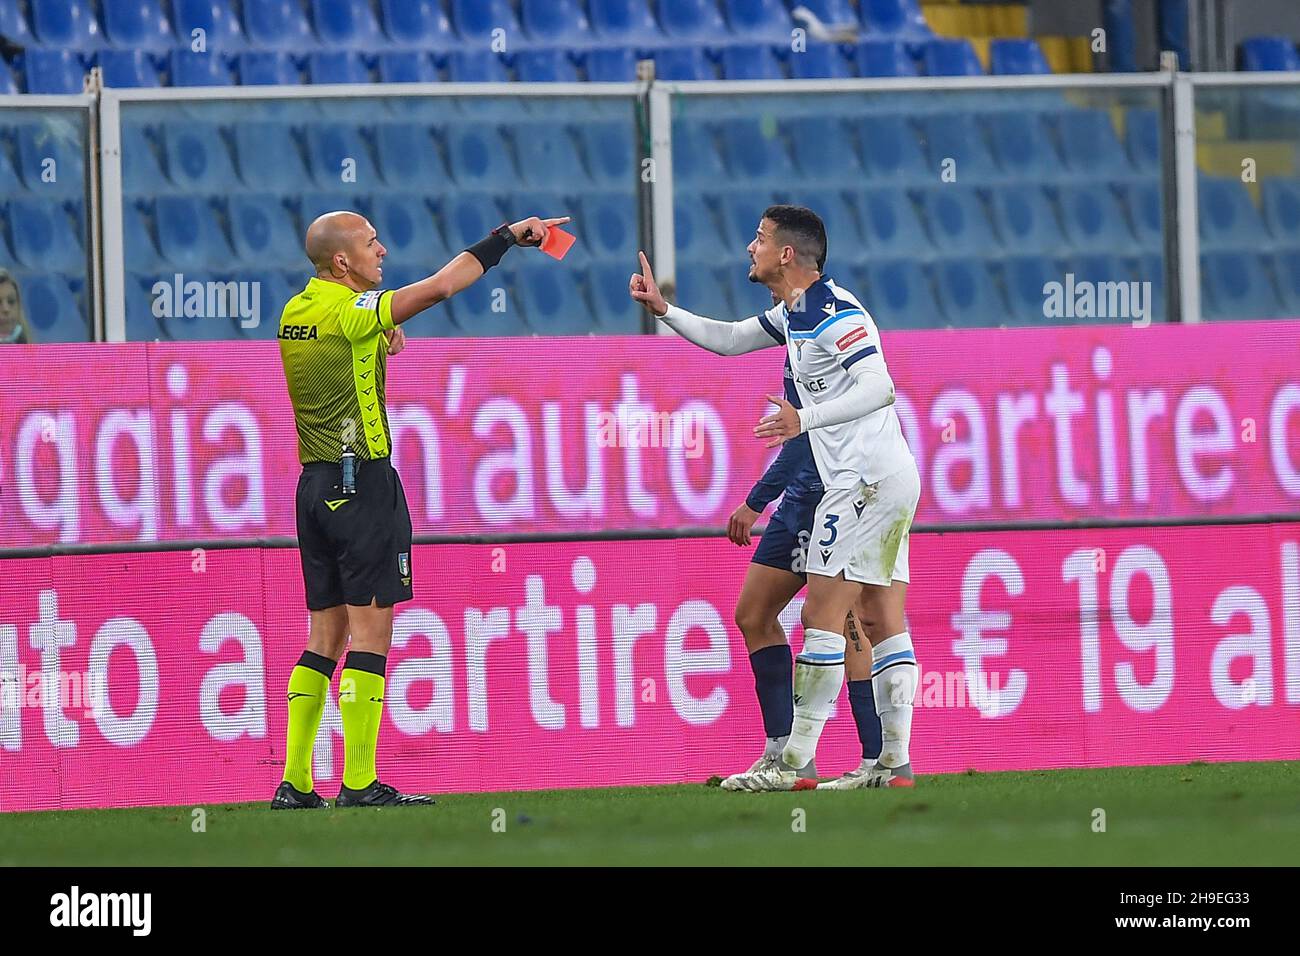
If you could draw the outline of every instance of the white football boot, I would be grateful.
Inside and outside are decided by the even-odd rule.
[[[815,763],[811,762],[805,767],[797,771],[787,766],[777,754],[763,756],[748,773],[734,775],[722,784],[726,789],[738,791],[753,792],[786,791],[812,789],[816,787],[816,772]],[[733,786],[726,785],[733,780]]]
[[[846,790],[891,787],[914,787],[913,773],[909,763],[896,768],[886,767],[873,760],[864,759],[859,767],[834,780],[818,785],[818,789],[835,790]]]

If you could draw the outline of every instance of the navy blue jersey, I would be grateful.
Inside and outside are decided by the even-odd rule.
[[[759,513],[784,492],[786,501],[800,501],[821,496],[824,488],[813,457],[809,435],[804,433],[784,442],[777,457],[770,465],[762,477],[754,486],[746,500],[747,507]],[[784,369],[784,393],[786,400],[797,408],[801,407],[801,400],[795,387],[788,354]]]

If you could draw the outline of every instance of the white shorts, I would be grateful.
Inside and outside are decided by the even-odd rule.
[[[860,483],[854,488],[827,489],[817,510],[808,551],[807,573],[834,577],[842,573],[846,580],[887,587],[893,581],[907,582],[909,578],[908,559],[910,530],[920,495],[920,477],[914,464],[870,485]]]

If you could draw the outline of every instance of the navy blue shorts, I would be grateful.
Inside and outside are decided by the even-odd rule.
[[[802,577],[806,576],[807,550],[816,511],[821,495],[793,500],[783,499],[769,521],[751,560],[755,563],[791,572]]]

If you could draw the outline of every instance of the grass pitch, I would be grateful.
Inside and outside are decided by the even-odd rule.
[[[1300,763],[1221,764],[1013,773],[974,773],[921,777],[913,790],[757,794],[729,793],[701,784],[670,786],[440,796],[433,808],[275,812],[260,804],[206,805],[206,832],[193,832],[193,807],[73,811],[0,815],[0,865],[782,865],[870,865],[884,859],[903,865],[1295,865],[1300,858]]]

